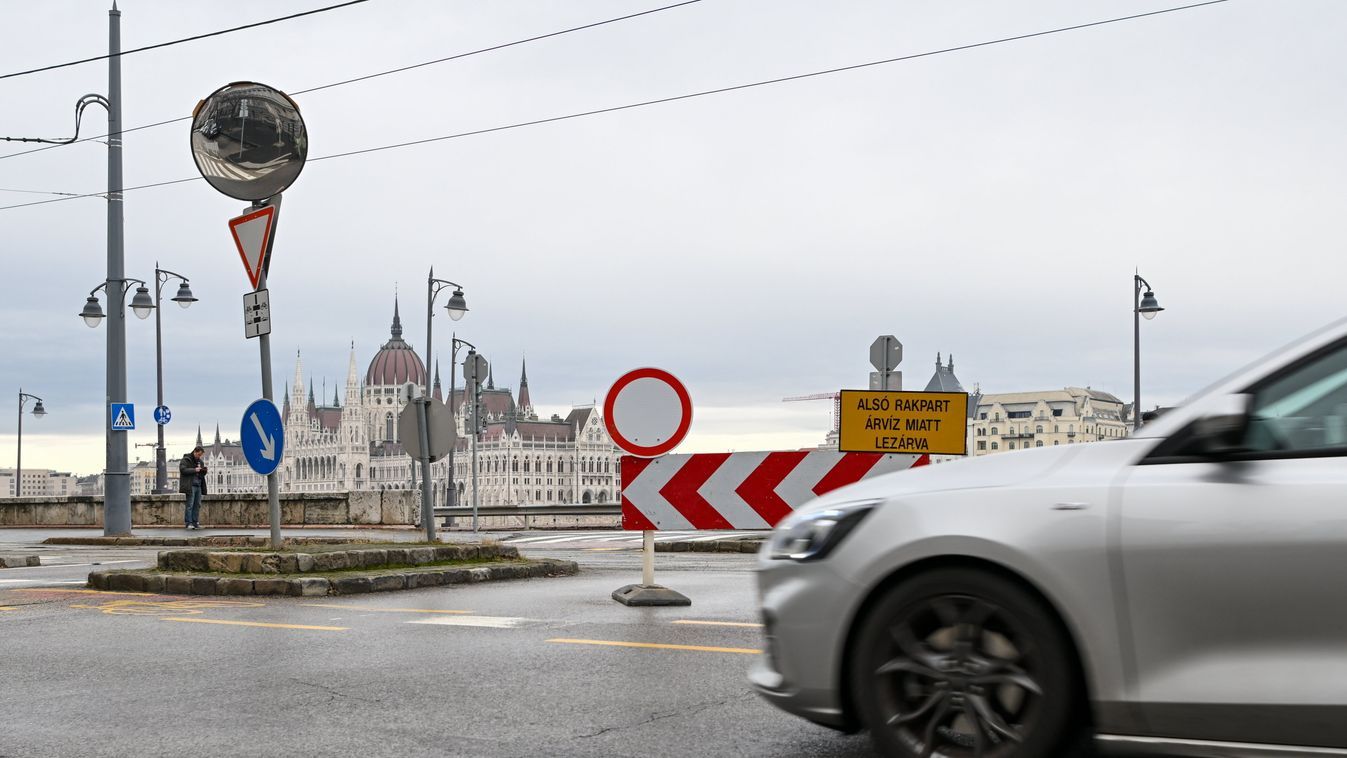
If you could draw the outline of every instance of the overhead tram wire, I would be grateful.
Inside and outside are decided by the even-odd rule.
[[[368,2],[368,0],[351,0],[338,4],[310,10],[258,22],[201,34],[123,51],[117,54],[120,58],[132,54],[176,45],[286,21]],[[0,75],[1,80],[109,59],[113,55],[102,55]]]
[[[662,98],[499,126],[344,152],[308,159],[310,163],[503,131],[661,104],[855,70],[1028,39],[1224,3],[1229,0],[1208,0],[1193,4],[1020,35],[829,69]],[[103,192],[78,195],[6,206],[0,206],[0,211],[90,197],[102,196]],[[201,180],[200,176],[124,188],[123,192]]]
[[[701,2],[703,0],[686,0],[677,3],[539,35],[401,67],[296,91],[288,94],[295,96],[368,80],[380,77],[520,45],[619,22]],[[1,155],[0,160],[26,155],[78,143],[106,138],[112,134],[102,134],[79,139],[67,143],[57,144]],[[190,115],[121,130],[118,135],[190,120]]]

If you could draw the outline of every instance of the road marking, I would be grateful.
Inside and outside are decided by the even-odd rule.
[[[448,616],[423,619],[405,622],[411,624],[420,624],[477,627],[490,628],[515,628],[529,622],[529,619],[510,617],[476,616]]]
[[[266,623],[197,618],[184,618],[171,617],[160,619],[164,621],[198,623],[253,627],[304,630],[335,631],[344,631],[349,629],[344,627]]]
[[[87,594],[131,596],[159,596],[163,593],[122,592],[85,589],[66,589],[22,588],[12,590],[16,592],[35,592],[58,593]]]
[[[17,565],[4,571],[22,571],[26,570],[31,571],[35,568],[78,568],[82,565],[109,565],[115,563],[150,563],[150,561],[144,560],[101,560],[96,563],[44,563],[41,565]]]
[[[763,628],[763,624],[759,623],[736,622],[703,620],[677,620],[671,623],[677,624],[692,625],[725,626],[730,627],[755,628]]]
[[[546,641],[554,643],[609,646],[692,651],[730,653],[743,654],[758,654],[762,651],[757,649],[685,645],[599,640],[554,638]]]
[[[600,548],[585,548],[585,551],[590,552],[602,552],[621,551],[626,550],[629,548],[617,547],[602,547]]]
[[[388,608],[368,606],[358,606],[334,604],[312,603],[301,603],[302,606],[335,609],[386,612],[439,614],[470,614],[472,611],[461,610],[431,609],[399,608]]]
[[[0,606],[0,611],[13,611],[19,608],[12,606]]]

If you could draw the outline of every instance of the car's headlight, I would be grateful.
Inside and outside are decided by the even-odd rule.
[[[821,559],[830,553],[879,503],[878,499],[844,504],[799,516],[788,517],[772,534],[769,546],[769,558],[808,561]]]

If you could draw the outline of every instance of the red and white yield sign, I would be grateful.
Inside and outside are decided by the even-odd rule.
[[[631,455],[648,458],[664,455],[674,449],[688,434],[692,417],[692,405],[687,389],[678,379],[668,372],[658,368],[641,368],[626,373],[615,382],[605,398],[603,416],[608,433],[618,447]]]
[[[874,476],[929,464],[929,455],[847,453],[825,450],[795,451],[669,455],[651,459],[625,456],[621,459],[623,528],[627,530],[716,530],[767,529],[812,499],[834,489]]]
[[[251,284],[256,289],[266,263],[265,259],[270,249],[277,207],[273,204],[246,213],[229,221],[230,231],[242,260]]]

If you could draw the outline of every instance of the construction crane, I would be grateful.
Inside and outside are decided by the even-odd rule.
[[[810,401],[827,399],[832,400],[832,431],[836,434],[839,430],[840,408],[840,392],[833,392],[831,393],[820,393],[798,396],[791,396],[783,398],[782,402]]]

